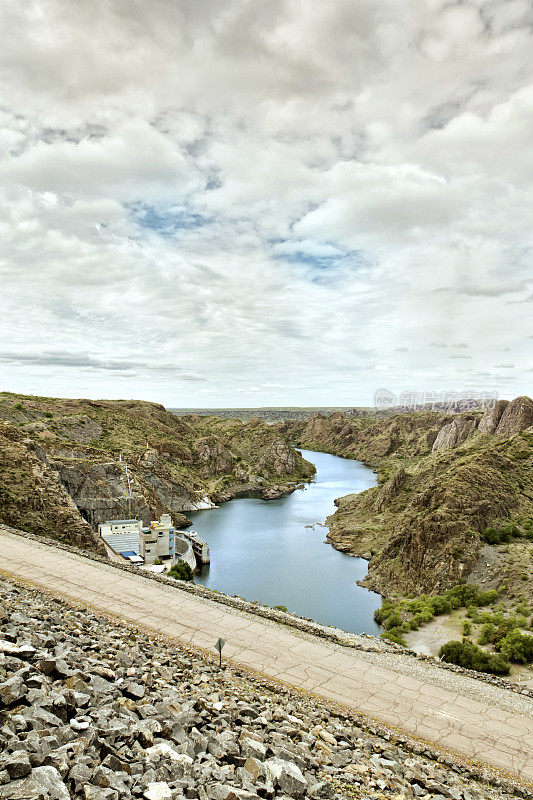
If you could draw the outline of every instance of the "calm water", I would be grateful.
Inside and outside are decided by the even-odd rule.
[[[283,605],[297,614],[356,633],[380,633],[373,619],[373,611],[382,604],[380,596],[357,586],[356,581],[367,574],[367,561],[340,553],[324,542],[327,530],[323,525],[326,517],[335,510],[334,499],[349,493],[362,491],[376,484],[376,475],[359,462],[312,451],[302,451],[305,458],[315,464],[317,469],[315,481],[306,487],[278,500],[265,501],[251,498],[234,499],[217,508],[189,514],[195,531],[209,543],[211,554],[211,565],[205,567],[195,581],[230,595],[239,595],[249,600],[258,600],[268,605]]]

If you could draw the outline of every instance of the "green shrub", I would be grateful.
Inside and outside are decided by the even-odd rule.
[[[385,624],[385,630],[391,630],[392,628],[396,628],[402,625],[402,620],[400,616],[395,609],[387,618]]]
[[[430,598],[428,605],[432,610],[434,615],[440,615],[446,613],[451,613],[452,609],[451,602],[447,598],[437,595],[437,596]]]
[[[464,620],[462,624],[462,632],[464,636],[468,636],[471,634],[472,630],[472,625],[470,621],[466,620]]]
[[[497,626],[493,623],[484,623],[481,628],[480,634],[478,638],[478,644],[482,645],[485,644],[494,643],[496,635],[498,630]]]
[[[492,528],[488,527],[482,533],[481,537],[484,542],[493,545],[500,544],[501,540],[499,532]]]
[[[440,648],[439,653],[439,657],[444,661],[461,666],[465,668],[495,674],[508,674],[509,670],[509,665],[502,656],[489,654],[476,645],[470,642],[449,641]]]
[[[498,644],[498,649],[503,656],[512,661],[520,663],[530,663],[533,659],[533,637],[526,634],[522,634],[518,628],[516,628],[507,634]]]
[[[484,591],[479,592],[477,600],[477,605],[482,606],[493,605],[498,598],[498,591],[494,589],[490,590]]]
[[[288,610],[287,607],[283,605],[276,605],[272,607],[275,609],[285,612],[289,611]]]
[[[399,628],[399,630],[403,633],[409,633],[411,630],[410,624],[407,622],[403,622]]]
[[[452,598],[459,601],[461,606],[474,606],[478,604],[479,588],[474,584],[459,584],[449,589],[445,594],[446,598],[451,601]]]
[[[177,580],[192,581],[193,579],[193,572],[190,566],[186,562],[179,560],[172,566],[167,575]]]
[[[489,544],[495,545],[508,542],[515,538],[532,538],[531,533],[531,524],[527,522],[523,524],[522,529],[515,523],[507,523],[498,530],[489,527],[484,530],[481,535],[482,540]]]
[[[19,402],[19,403],[14,404],[14,408],[20,411],[26,411],[26,409],[23,404]]]
[[[500,534],[503,536],[507,536],[512,537],[520,534],[519,528],[516,523],[508,523],[500,529]]]
[[[429,622],[433,619],[433,615],[432,611],[428,609],[415,614],[412,619],[416,621],[419,626],[425,624]]]
[[[394,606],[389,600],[384,600],[381,608],[376,609],[374,613],[374,620],[378,625],[382,625],[383,623],[394,610]]]
[[[493,674],[499,675],[504,674],[508,674],[510,669],[508,661],[500,654],[496,654],[494,655],[490,655],[489,667],[489,671]]]
[[[402,636],[399,628],[393,628],[386,631],[381,634],[380,638],[395,642],[396,643],[401,645],[406,646],[406,643]]]

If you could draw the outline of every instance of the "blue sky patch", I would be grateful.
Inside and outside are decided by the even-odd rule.
[[[331,254],[315,254],[304,249],[286,253],[278,252],[274,254],[274,258],[296,267],[302,273],[310,280],[317,283],[328,283],[333,282],[345,276],[347,272],[353,273],[371,265],[360,250],[342,251],[335,243],[328,242],[320,244],[331,247],[332,251],[337,250]],[[280,240],[276,240],[275,244],[281,244]]]
[[[140,202],[126,204],[136,223],[143,228],[147,228],[162,236],[173,236],[180,231],[194,229],[207,225],[211,220],[207,217],[194,212],[185,206],[156,206]]]

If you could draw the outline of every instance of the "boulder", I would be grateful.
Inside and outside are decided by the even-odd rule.
[[[148,800],[171,800],[172,796],[172,791],[167,783],[162,781],[150,783],[142,796]]]
[[[33,657],[36,653],[36,649],[30,645],[26,644],[18,645],[12,642],[2,639],[0,641],[0,653],[10,656],[14,656],[23,659],[28,659]]]
[[[249,775],[253,783],[260,777],[265,775],[265,767],[263,763],[259,760],[254,757],[248,757],[243,766],[243,770]]]
[[[27,689],[21,676],[16,675],[0,684],[0,705],[7,707],[11,706],[21,701],[27,693]]]
[[[234,786],[222,785],[217,785],[210,789],[209,797],[213,800],[259,800],[259,796],[254,793]]]
[[[306,791],[307,787],[307,783],[300,769],[294,763],[283,760],[277,757],[269,758],[265,763],[265,767],[273,785],[291,797],[303,795]]]
[[[317,798],[328,800],[333,797],[335,792],[332,784],[325,780],[321,780],[313,784],[309,787],[307,792],[308,796],[314,800]]]
[[[131,681],[123,685],[122,691],[125,696],[133,700],[138,700],[143,698],[145,694],[145,688],[141,685],[135,682]]]
[[[267,750],[265,745],[249,737],[247,737],[242,740],[241,745],[242,755],[246,757],[254,757],[260,761],[265,758]]]
[[[48,766],[43,766],[34,769],[28,777],[22,780],[13,781],[7,785],[0,787],[0,798],[4,798],[7,800],[44,800],[70,800],[70,794],[59,773],[54,767]]]
[[[23,778],[30,774],[32,769],[28,753],[22,750],[18,750],[9,755],[4,759],[3,766],[7,771],[12,780]]]
[[[83,788],[83,800],[118,800],[118,792],[113,789],[98,787],[91,784],[86,784]]]

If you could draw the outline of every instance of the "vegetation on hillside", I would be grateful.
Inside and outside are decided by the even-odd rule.
[[[405,635],[419,629],[438,616],[451,614],[460,609],[465,609],[465,617],[462,624],[463,642],[453,641],[444,643],[439,652],[439,658],[467,668],[498,674],[508,674],[509,662],[520,664],[529,664],[533,662],[533,637],[528,631],[533,631],[533,611],[523,600],[516,609],[517,613],[511,613],[504,603],[499,602],[499,593],[495,590],[481,590],[477,585],[464,583],[454,586],[441,595],[426,595],[394,601],[385,599],[381,608],[375,610],[374,620],[384,628],[381,637],[403,645],[407,645]]]
[[[257,419],[247,422],[190,416],[179,418],[158,404],[139,401],[95,401],[26,396],[3,393],[0,397],[0,522],[94,547],[91,526],[104,519],[137,516],[147,522],[161,513],[170,512],[178,524],[186,524],[186,512],[207,501],[219,502],[245,490],[266,493],[290,491],[296,483],[310,479],[315,468],[289,445],[279,430]]]
[[[533,513],[533,402],[528,398],[518,398],[511,403],[502,401],[484,414],[475,410],[459,414],[423,411],[372,419],[368,417],[352,418],[339,413],[328,417],[316,416],[304,422],[287,422],[279,427],[298,445],[364,461],[378,470],[378,486],[360,494],[343,497],[336,501],[339,510],[327,520],[330,529],[327,540],[339,550],[369,558],[369,574],[363,584],[385,595],[439,593],[462,581],[477,568],[480,548],[485,541],[502,542],[492,576],[482,576],[492,586],[501,586],[510,599],[526,592],[526,599],[533,599],[531,522]]]
[[[509,673],[510,665],[501,655],[488,653],[476,645],[470,642],[449,641],[440,648],[439,656],[442,660],[465,668],[498,675],[504,675]]]

